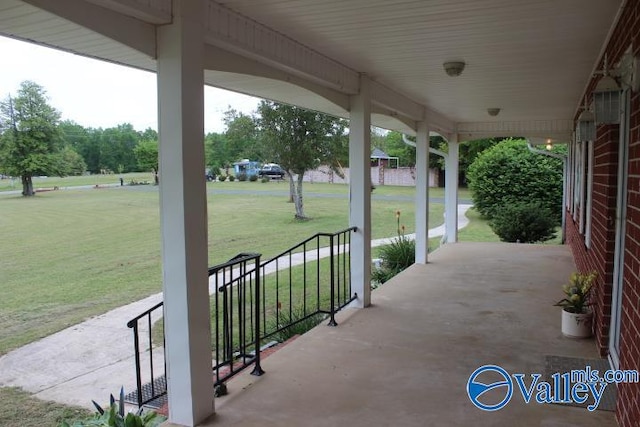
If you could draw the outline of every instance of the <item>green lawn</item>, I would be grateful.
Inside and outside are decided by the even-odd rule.
[[[92,185],[119,184],[119,179],[121,175],[117,174],[112,174],[108,175],[91,175],[60,177],[32,177],[34,189],[45,188],[77,186]],[[139,182],[146,181],[153,184],[153,175],[150,173],[131,173],[122,175],[126,184],[132,180]],[[18,178],[13,181],[9,179],[0,179],[0,191],[21,190],[21,180]]]
[[[0,402],[2,402],[0,413],[0,426],[15,427],[31,427],[58,426],[63,420],[70,421],[84,418],[91,415],[91,412],[83,408],[76,407],[45,401],[32,397],[30,393],[24,392],[17,388],[0,388]]]
[[[0,355],[8,351],[91,317],[161,290],[160,239],[157,186],[107,189],[69,190],[40,193],[32,198],[11,195],[0,196],[0,231],[3,243],[0,247],[0,327]],[[300,222],[293,219],[293,206],[281,195],[209,194],[209,253],[210,265],[225,261],[239,252],[258,251],[266,259],[319,231],[336,231],[348,227],[348,198],[306,197],[305,208],[313,220]],[[373,200],[373,238],[392,236],[396,234],[395,211],[400,210],[408,232],[413,232],[413,201]],[[443,205],[433,204],[430,214],[433,225],[442,223]],[[237,183],[262,188],[275,188],[281,184]],[[346,186],[340,186],[341,190],[346,192]]]

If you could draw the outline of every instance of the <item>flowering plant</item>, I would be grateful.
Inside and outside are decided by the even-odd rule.
[[[589,294],[598,274],[594,271],[586,273],[581,273],[575,272],[571,274],[569,284],[563,285],[562,289],[566,296],[566,297],[556,303],[555,306],[561,306],[566,311],[579,314],[586,312],[586,308],[591,304],[588,301]]]

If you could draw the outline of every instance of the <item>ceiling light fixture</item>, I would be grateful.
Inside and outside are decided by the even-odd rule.
[[[493,117],[497,116],[500,113],[501,109],[499,108],[488,108],[487,111],[488,114]]]
[[[461,61],[448,61],[443,63],[443,65],[444,69],[448,76],[455,77],[459,76],[463,71],[466,65],[465,62]]]

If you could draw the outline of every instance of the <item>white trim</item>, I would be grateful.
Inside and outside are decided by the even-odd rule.
[[[585,212],[586,221],[585,228],[585,246],[590,249],[591,245],[592,214],[593,194],[593,186],[594,164],[594,141],[589,141],[587,145],[587,159],[588,163],[587,178],[586,201]]]
[[[630,91],[626,89],[623,93],[621,108],[620,131],[620,138],[618,158],[618,184],[616,214],[616,231],[612,288],[611,313],[611,321],[609,331],[609,358],[613,368],[620,369],[619,350],[620,328],[622,314],[622,300],[624,284],[624,272],[625,266],[624,262],[626,227],[626,222],[628,175],[628,161],[630,134]]]

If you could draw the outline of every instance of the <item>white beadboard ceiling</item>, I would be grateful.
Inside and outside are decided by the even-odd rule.
[[[365,72],[375,79],[458,122],[478,122],[491,120],[486,111],[490,107],[502,108],[501,114],[494,120],[513,121],[526,120],[571,119],[621,2],[612,0],[457,0],[219,0],[218,2],[287,35],[359,72]],[[468,64],[462,75],[456,78],[447,77],[441,64],[448,60],[463,60]]]
[[[365,73],[388,88],[445,116],[454,123],[515,122],[521,121],[571,120],[617,13],[624,0],[250,0],[215,0],[219,4],[263,25],[357,72]],[[74,23],[28,4],[45,4],[44,0],[0,0],[0,34],[40,43],[76,53],[149,70],[155,70],[155,60],[148,55],[153,48],[143,36],[137,50],[111,38],[83,27],[81,18]],[[207,71],[207,81],[213,85],[290,102],[297,100],[304,106],[339,114],[334,105],[303,89],[287,87],[287,82],[274,83],[265,78],[224,72]],[[145,35],[146,25],[160,25],[168,19],[169,0],[64,0],[68,4],[85,5],[92,14],[97,5],[132,19],[134,25],[127,29]],[[446,75],[441,64],[448,60],[463,60],[468,65],[461,76],[453,78]],[[502,108],[499,117],[490,117],[486,110],[491,107]]]

